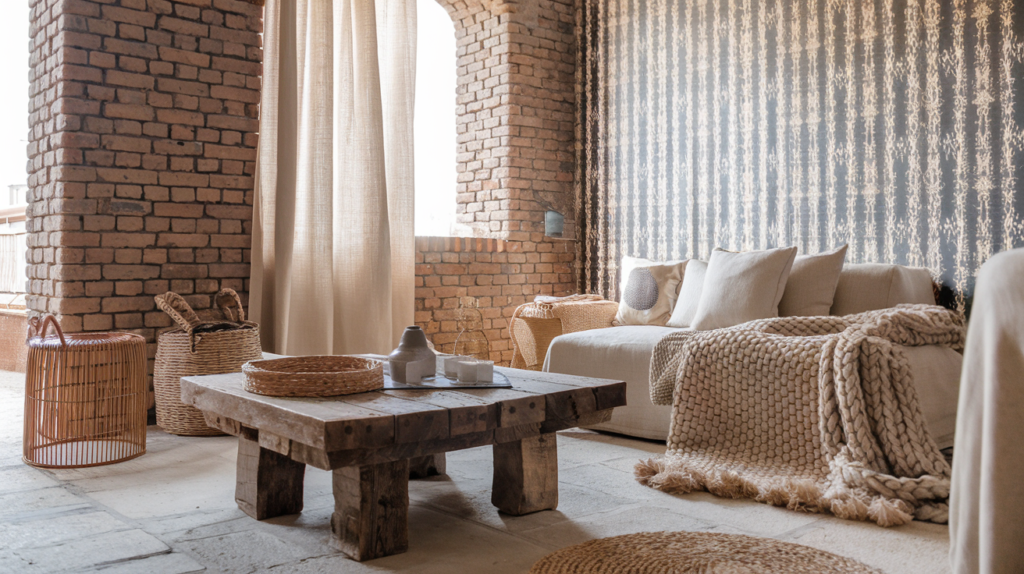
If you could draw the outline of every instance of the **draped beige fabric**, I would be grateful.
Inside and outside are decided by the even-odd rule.
[[[264,347],[269,351],[292,355],[390,352],[405,326],[413,324],[414,264],[413,191],[413,120],[416,31],[415,1],[405,0],[267,0],[265,17],[264,68],[254,214],[250,314],[261,324]]]
[[[1020,280],[1024,277],[1024,248],[997,254],[984,264],[978,277],[963,363],[955,442],[950,501],[951,570],[957,574],[1006,574],[1024,572],[1024,416],[1024,289]]]

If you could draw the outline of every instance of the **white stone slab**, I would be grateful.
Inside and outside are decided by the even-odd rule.
[[[448,481],[440,480],[432,483],[431,488],[410,488],[410,499],[413,503],[423,505],[435,510],[484,525],[502,531],[513,533],[534,529],[568,521],[574,521],[589,515],[631,505],[635,501],[560,482],[557,510],[540,512],[519,516],[501,514],[491,503],[491,481]]]
[[[583,518],[564,524],[524,531],[520,535],[531,539],[553,551],[568,546],[582,543],[593,539],[652,531],[706,531],[714,528],[714,524],[674,512],[666,508],[637,505],[626,508],[614,509],[608,512],[592,514]]]
[[[57,545],[85,537],[111,532],[132,529],[129,525],[105,512],[86,512],[74,514],[63,514],[28,521],[0,522],[0,547],[11,549],[42,547]]]
[[[951,571],[948,557],[949,539],[947,526],[915,521],[909,524],[893,528],[883,528],[872,523],[841,520],[833,517],[825,517],[820,521],[780,539],[817,548],[859,560],[866,564],[894,574],[941,574]]]
[[[104,574],[188,574],[206,571],[206,567],[184,553],[176,553],[163,554],[121,562],[97,568],[97,572]]]
[[[79,571],[87,568],[111,564],[135,558],[140,558],[169,552],[170,548],[151,535],[137,529],[117,532],[112,532],[81,538],[64,543],[45,547],[25,548],[13,551],[17,556],[31,565],[29,572]]]
[[[0,549],[0,574],[18,574],[26,571],[29,567],[28,563],[17,556],[11,551],[4,549]]]
[[[24,520],[36,515],[49,514],[87,507],[89,502],[60,487],[51,487],[34,490],[0,494],[0,520],[10,520],[15,519]]]
[[[183,541],[179,545],[197,557],[206,566],[223,572],[250,572],[311,558],[307,550],[285,542],[278,538],[264,532],[249,530],[194,540]]]
[[[0,493],[7,493],[59,486],[60,482],[54,479],[44,471],[24,464],[0,468]]]

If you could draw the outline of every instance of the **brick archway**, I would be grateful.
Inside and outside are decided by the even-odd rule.
[[[507,326],[514,309],[538,295],[564,295],[576,291],[574,227],[575,18],[573,0],[438,0],[454,21],[457,47],[457,222],[471,227],[476,238],[417,238],[416,319],[439,349],[450,353],[460,330],[459,307],[468,302],[479,309],[492,360],[507,363],[512,355]],[[550,209],[565,216],[564,240],[545,237],[544,215]]]

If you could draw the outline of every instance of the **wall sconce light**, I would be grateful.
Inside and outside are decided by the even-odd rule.
[[[556,211],[548,210],[545,214],[545,235],[551,237],[562,237],[564,226],[564,216]]]

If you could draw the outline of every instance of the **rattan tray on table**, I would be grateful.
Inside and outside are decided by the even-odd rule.
[[[246,363],[242,368],[245,382],[245,390],[259,395],[286,397],[329,397],[350,395],[384,389],[429,390],[447,390],[477,388],[511,388],[512,384],[504,374],[495,371],[493,381],[489,383],[462,383],[439,374],[416,384],[395,382],[389,375],[385,358],[381,356],[311,356],[287,357],[265,354],[265,359]]]
[[[382,361],[367,358],[348,356],[303,356],[273,358],[248,362],[241,367],[245,380],[245,390],[253,393],[270,396],[293,397],[326,397],[348,395],[381,389],[384,385],[384,365]]]

